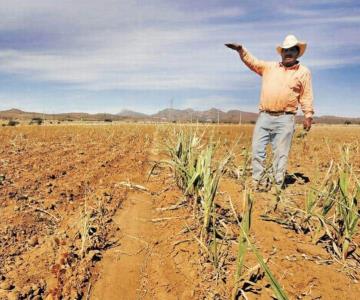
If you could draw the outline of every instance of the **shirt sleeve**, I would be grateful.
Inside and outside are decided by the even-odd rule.
[[[300,102],[301,108],[304,114],[305,118],[312,117],[314,113],[313,104],[313,98],[312,81],[312,77],[310,71],[307,71],[304,75],[302,79],[302,90],[301,90],[299,102]]]
[[[241,59],[249,69],[250,69],[259,75],[262,76],[263,73],[267,65],[267,62],[260,60],[259,60],[255,57],[244,47],[243,46],[240,52],[239,50],[239,54]]]

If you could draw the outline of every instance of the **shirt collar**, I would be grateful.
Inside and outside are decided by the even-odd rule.
[[[300,64],[298,60],[297,63],[294,65],[290,67],[287,67],[282,64],[282,62],[279,62],[279,67],[281,67],[285,69],[286,70],[295,70],[299,69]]]

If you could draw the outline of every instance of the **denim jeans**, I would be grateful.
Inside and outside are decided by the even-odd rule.
[[[252,147],[252,157],[253,179],[258,182],[264,174],[265,165],[264,164],[266,157],[266,148],[267,144],[271,143],[273,154],[272,170],[276,185],[277,184],[283,184],[289,153],[291,146],[292,139],[295,129],[295,115],[291,114],[286,114],[278,116],[273,116],[261,111],[259,115],[253,134]]]

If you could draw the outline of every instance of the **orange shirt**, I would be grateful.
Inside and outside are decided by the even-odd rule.
[[[313,106],[313,97],[311,75],[309,69],[299,63],[291,67],[286,67],[278,62],[270,62],[259,60],[250,54],[250,52],[243,47],[239,53],[242,60],[251,70],[262,76],[262,84],[260,102],[259,107],[260,111],[273,111],[278,112],[283,111],[287,111],[296,113],[299,102],[306,118],[308,117],[312,117],[314,113]]]

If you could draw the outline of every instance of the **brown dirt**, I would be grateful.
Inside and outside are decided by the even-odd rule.
[[[195,232],[185,232],[197,226],[190,206],[183,206],[176,210],[159,210],[180,202],[184,198],[166,167],[147,182],[147,175],[153,161],[161,158],[158,148],[169,132],[163,126],[125,124],[104,126],[56,126],[0,128],[0,165],[0,299],[212,299],[230,299],[235,269],[236,245],[230,247],[223,282],[214,280],[214,269],[202,254],[201,247],[194,237]],[[265,258],[271,256],[269,266],[292,299],[357,299],[360,292],[359,284],[342,271],[339,263],[317,264],[313,258],[326,260],[331,258],[321,245],[313,245],[308,236],[283,228],[278,224],[262,221],[259,217],[273,200],[271,193],[254,194],[255,203],[252,230],[252,236]],[[289,173],[301,173],[310,178],[309,184],[298,180],[286,190],[287,196],[297,203],[303,203],[306,189],[321,181],[331,159],[338,160],[340,143],[353,143],[354,169],[359,174],[360,166],[359,144],[360,128],[355,126],[318,126],[304,139],[294,139],[289,165]],[[239,153],[250,144],[252,126],[208,126],[206,131],[222,138],[224,148],[232,145],[235,139],[241,138],[234,152]],[[222,180],[217,201],[224,209],[228,208],[227,194],[231,196],[237,209],[241,214],[243,188],[238,181],[227,176]],[[272,294],[264,277],[260,281],[262,288],[258,295],[247,293],[249,299],[270,299]],[[257,263],[250,253],[245,264],[250,268]],[[125,182],[145,187],[146,191],[126,187]],[[85,221],[91,235],[85,237],[83,227]],[[85,251],[82,251],[81,238],[85,238]],[[236,160],[239,164],[242,158],[239,154]],[[234,236],[239,232],[235,225]],[[358,234],[355,241],[360,242]]]

